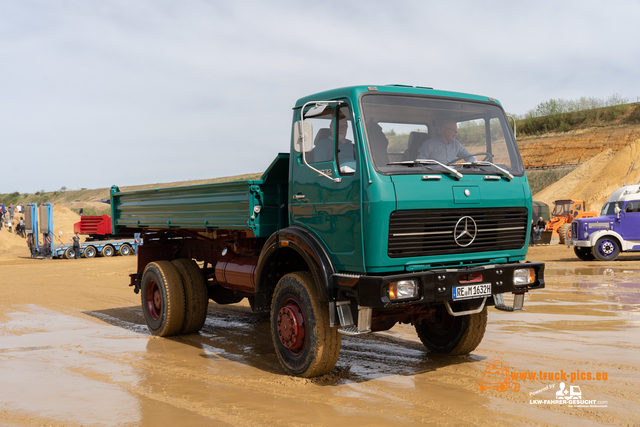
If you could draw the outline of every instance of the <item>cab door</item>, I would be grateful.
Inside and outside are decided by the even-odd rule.
[[[640,201],[630,201],[626,203],[620,216],[620,222],[618,227],[616,227],[616,231],[626,240],[640,240]]]
[[[327,108],[322,115],[306,118],[312,124],[313,132],[314,148],[305,156],[310,167],[305,164],[302,158],[303,153],[296,153],[292,159],[290,187],[290,223],[304,227],[315,233],[324,244],[338,271],[357,271],[364,272],[362,252],[361,207],[361,184],[360,149],[357,143],[358,139],[354,127],[350,108],[345,103]]]

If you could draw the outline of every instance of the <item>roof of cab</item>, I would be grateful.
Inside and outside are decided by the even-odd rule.
[[[607,203],[616,202],[622,202],[630,200],[640,200],[640,184],[635,184],[622,187],[612,193],[610,197],[607,201]]]
[[[388,93],[424,95],[472,100],[488,102],[494,102],[499,105],[500,104],[496,99],[484,96],[470,94],[450,91],[436,90],[432,88],[428,87],[401,85],[373,85],[353,86],[334,89],[317,93],[300,98],[295,104],[295,108],[300,108],[307,102],[331,100],[346,97],[352,99],[357,99],[362,93]]]

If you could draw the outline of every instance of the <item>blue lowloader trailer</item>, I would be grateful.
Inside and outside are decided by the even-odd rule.
[[[28,204],[25,214],[25,226],[27,233],[27,242],[32,258],[45,258],[49,259],[56,258],[75,259],[75,252],[72,243],[54,244],[53,219],[53,204],[44,202],[42,205]],[[134,239],[108,239],[110,240],[89,241],[81,242],[80,252],[83,257],[90,258],[97,256],[110,257],[116,255],[134,255],[136,247]]]

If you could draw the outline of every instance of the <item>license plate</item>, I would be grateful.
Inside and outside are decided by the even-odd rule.
[[[475,285],[469,285],[453,287],[452,292],[453,300],[459,300],[476,298],[487,297],[491,295],[491,284],[479,284]]]

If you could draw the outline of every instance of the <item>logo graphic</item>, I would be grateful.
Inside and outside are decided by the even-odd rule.
[[[454,228],[454,239],[457,245],[461,247],[466,247],[473,243],[476,237],[477,233],[477,226],[474,220],[469,216],[464,216],[458,220]]]
[[[484,391],[488,389],[493,389],[502,392],[504,392],[510,389],[517,393],[520,389],[520,384],[512,381],[508,362],[503,361],[499,356],[490,360],[486,364],[485,369],[478,383],[478,388],[480,391]]]
[[[582,400],[582,394],[581,390],[579,386],[570,386],[570,388],[568,391],[565,387],[565,383],[561,382],[559,385],[559,389],[556,393],[556,400]]]

